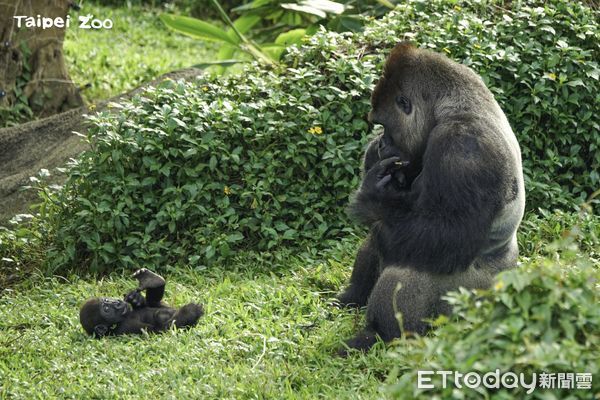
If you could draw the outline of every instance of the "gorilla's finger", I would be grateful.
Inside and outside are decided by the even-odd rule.
[[[391,180],[392,179],[392,175],[385,175],[376,183],[376,187],[378,190],[382,190]]]
[[[396,163],[401,162],[403,161],[399,158],[401,157],[394,156],[386,159],[384,159],[380,161],[380,165],[382,169],[387,169],[391,166],[395,164]]]
[[[395,171],[397,171],[409,165],[410,163],[409,161],[400,159],[400,157],[394,156],[380,161],[380,166],[386,174],[391,174]]]

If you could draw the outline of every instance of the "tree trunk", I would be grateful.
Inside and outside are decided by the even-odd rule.
[[[70,78],[65,65],[62,46],[65,34],[65,28],[55,26],[48,28],[25,26],[34,22],[37,26],[38,16],[55,19],[60,18],[66,21],[71,0],[5,0],[0,3],[0,109],[6,109],[0,115],[0,126],[6,126],[7,117],[23,111],[27,112],[31,111],[30,117],[45,117],[84,105],[82,97]],[[28,21],[24,18],[20,19],[21,28],[14,16],[34,17]]]

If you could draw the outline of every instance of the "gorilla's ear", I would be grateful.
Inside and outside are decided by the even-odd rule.
[[[108,332],[108,330],[109,330],[107,326],[103,324],[99,324],[99,325],[94,326],[94,332],[97,337],[101,337],[105,336]]]

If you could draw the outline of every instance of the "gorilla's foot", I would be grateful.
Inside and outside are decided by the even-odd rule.
[[[353,308],[360,308],[366,306],[367,302],[367,296],[362,296],[356,293],[356,290],[354,290],[350,287],[338,295],[335,299],[334,304],[340,308],[344,307]]]
[[[338,350],[337,355],[341,357],[345,357],[349,355],[352,350],[355,350],[364,352],[368,351],[376,342],[377,344],[378,336],[374,330],[369,329],[365,329],[359,333],[353,338],[345,342],[345,345]]]

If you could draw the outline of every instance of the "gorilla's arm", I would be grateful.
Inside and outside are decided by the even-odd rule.
[[[350,281],[350,286],[342,293],[337,297],[337,303],[342,306],[361,307],[366,305],[370,294],[380,274],[379,267],[379,257],[375,243],[371,233],[364,242],[359,250],[355,260]]]
[[[409,190],[390,193],[379,190],[372,184],[365,189],[368,182],[364,182],[355,199],[352,207],[359,218],[373,227],[373,232],[386,264],[394,263],[429,272],[448,273],[465,270],[473,261],[485,243],[493,218],[502,201],[500,177],[507,175],[502,166],[507,164],[503,154],[493,151],[495,144],[489,145],[485,137],[474,131],[464,132],[459,122],[440,125],[433,129],[423,160],[423,170]]]

